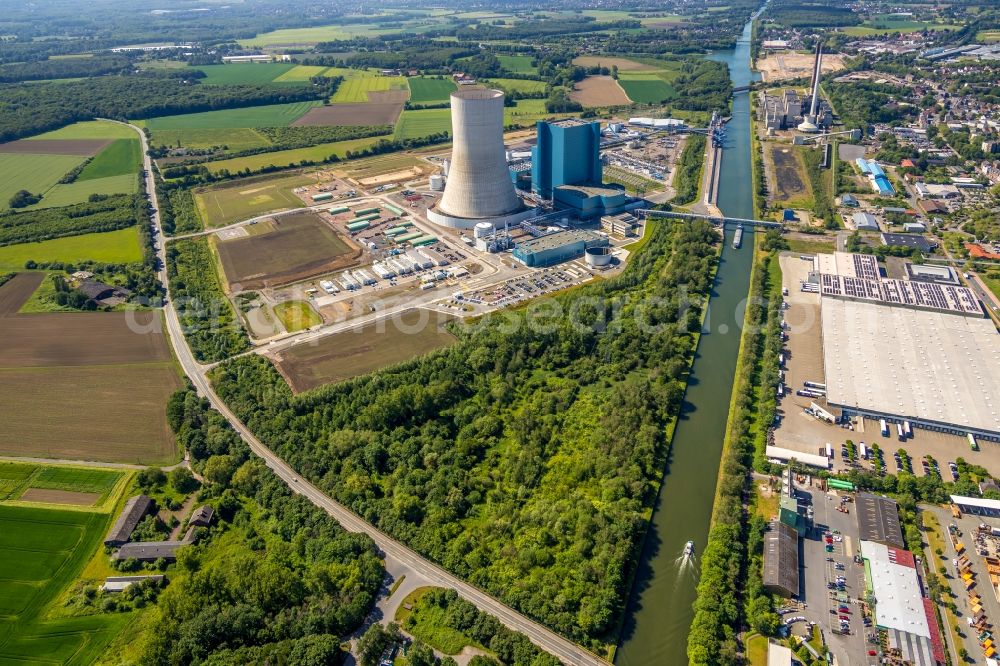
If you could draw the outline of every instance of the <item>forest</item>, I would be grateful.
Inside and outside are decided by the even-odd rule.
[[[540,301],[525,309],[497,313],[460,332],[463,341],[447,349],[377,373],[295,396],[269,361],[255,354],[227,361],[210,373],[217,392],[258,437],[305,476],[373,524],[528,615],[586,645],[599,645],[617,627],[646,521],[666,464],[670,431],[683,396],[704,300],[712,281],[718,234],[706,223],[657,223],[647,229],[652,238],[621,275]]]
[[[185,336],[195,358],[203,363],[222,360],[249,348],[249,340],[231,304],[222,291],[212,253],[205,237],[178,240],[169,244],[166,249],[170,295],[178,314]]]
[[[861,81],[839,83],[832,81],[824,82],[824,88],[845,127],[850,128],[859,128],[866,133],[870,124],[877,123],[889,123],[913,117],[917,114],[918,107],[897,104],[901,101],[905,101],[906,90],[892,85]]]
[[[142,209],[146,204],[141,195],[119,194],[115,195],[92,195],[91,201],[63,207],[0,213],[0,246],[40,241],[95,232],[106,232],[130,227],[142,221]]]
[[[799,0],[773,0],[769,4],[766,14],[767,18],[790,28],[825,27],[842,27],[860,24],[862,19],[848,7],[819,2],[803,2]]]
[[[675,178],[676,195],[672,203],[682,205],[694,202],[698,195],[702,173],[707,142],[705,137],[697,134],[688,134],[686,142],[679,161]]]
[[[171,397],[167,409],[169,424],[207,482],[198,499],[215,507],[218,521],[196,545],[179,551],[177,566],[156,605],[154,627],[144,637],[141,663],[155,665],[190,663],[228,664],[244,663],[340,664],[344,657],[340,639],[360,625],[374,604],[384,573],[375,545],[367,536],[348,533],[324,511],[293,492],[259,459],[251,459],[249,449],[224,418],[191,390],[181,390]]]

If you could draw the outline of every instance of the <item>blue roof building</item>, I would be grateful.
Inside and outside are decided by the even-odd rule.
[[[856,163],[862,174],[866,174],[870,173],[870,169],[869,164],[867,160],[863,158],[857,158]]]
[[[600,185],[602,181],[602,168],[599,152],[601,134],[599,122],[588,122],[573,118],[549,122],[541,121],[536,124],[537,141],[532,150],[532,192],[546,199],[553,199],[553,190],[564,185]]]

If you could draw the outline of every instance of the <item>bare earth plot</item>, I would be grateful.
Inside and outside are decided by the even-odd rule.
[[[0,288],[0,318],[11,314],[15,314],[41,284],[45,276],[41,271],[31,273],[18,273]]]
[[[272,231],[241,238],[217,242],[217,248],[230,289],[254,289],[283,284],[349,266],[361,256],[361,249],[352,242],[339,236],[329,225],[311,211],[286,215],[274,218]]]
[[[570,94],[571,99],[586,107],[599,107],[631,104],[631,100],[616,80],[609,76],[590,76],[575,85],[574,89]]]
[[[784,80],[805,77],[811,77],[814,60],[814,55],[797,53],[776,53],[757,60],[757,68],[762,74],[763,80],[767,82]],[[839,71],[844,67],[844,57],[836,54],[823,55],[822,68],[823,73]]]
[[[585,67],[601,66],[610,68],[614,66],[618,67],[619,71],[655,71],[656,67],[625,58],[606,56],[578,56],[572,60],[574,65]]]
[[[389,101],[391,102],[379,102],[338,104],[313,108],[303,116],[294,122],[291,126],[357,126],[394,125],[398,119],[403,109],[403,102]],[[370,93],[374,96],[379,93]]]
[[[93,506],[101,496],[96,493],[87,493],[71,491],[31,488],[28,488],[18,499],[25,502],[29,502],[51,504],[62,504],[78,506]]]
[[[109,139],[73,139],[57,140],[36,139],[32,140],[21,140],[0,144],[0,153],[27,154],[40,154],[90,156],[95,155],[113,141]]]
[[[804,173],[804,168],[795,152],[789,148],[778,145],[771,147],[769,153],[774,166],[775,190],[775,202],[788,202],[810,196],[810,190],[803,177]]]
[[[453,319],[425,310],[409,310],[400,316],[298,345],[275,355],[273,361],[294,392],[298,393],[365,374],[393,364],[400,363],[455,343],[457,339],[443,325]]]

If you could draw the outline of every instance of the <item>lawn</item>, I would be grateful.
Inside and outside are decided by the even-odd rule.
[[[159,146],[169,146],[173,147],[179,145],[189,148],[200,149],[210,148],[216,146],[226,146],[227,150],[235,152],[269,146],[272,142],[252,128],[224,128],[206,129],[189,128],[185,129],[163,129],[151,130],[151,144]]]
[[[138,176],[135,172],[126,174],[111,176],[89,180],[80,180],[67,184],[56,184],[46,191],[41,201],[30,208],[35,209],[60,207],[78,203],[86,202],[91,195],[130,194],[138,191]]]
[[[22,189],[37,194],[43,194],[59,181],[67,172],[81,164],[86,158],[82,156],[0,153],[0,211],[8,209],[9,201],[14,194]]]
[[[409,139],[427,136],[437,133],[451,131],[451,121],[450,108],[440,109],[404,110],[395,126],[394,139]]]
[[[97,548],[110,520],[109,514],[83,511],[67,511],[21,506],[0,506],[0,641],[0,663],[82,664],[94,662],[100,657],[105,647],[134,617],[130,614],[100,614],[80,617],[49,619],[48,615],[53,603],[78,576]]]
[[[452,344],[458,340],[442,326],[452,318],[428,311],[413,309],[390,320],[367,325],[298,345],[279,353],[274,362],[295,392],[302,392],[327,384],[366,374],[387,366],[400,363]]]
[[[170,129],[214,129],[268,127],[278,127],[287,126],[307,113],[311,108],[322,105],[317,100],[293,103],[229,109],[159,117],[147,119],[144,124],[152,131]]]
[[[7,270],[23,269],[26,261],[74,263],[89,260],[106,263],[134,263],[142,260],[142,252],[140,247],[137,226],[111,232],[87,234],[32,243],[0,247],[0,269]]]
[[[521,79],[494,78],[484,81],[484,85],[497,86],[509,92],[535,93],[544,92],[547,88],[547,83],[540,81]]]
[[[258,63],[244,64],[233,64],[209,65],[196,67],[207,75],[199,81],[203,84],[216,85],[233,85],[248,84],[257,85],[271,83],[286,73],[296,68],[296,65],[287,63]]]
[[[427,77],[409,77],[407,81],[410,91],[410,101],[414,103],[420,103],[448,101],[450,94],[457,89],[456,84],[449,79],[445,78],[440,79]]]
[[[747,655],[747,663],[751,666],[767,666],[768,662],[768,641],[767,637],[755,634],[746,641]]]
[[[256,179],[227,183],[225,187],[214,187],[194,192],[195,204],[207,229],[222,226],[274,211],[297,208],[305,205],[291,190],[314,183],[315,179],[301,175],[276,178]]]
[[[307,301],[286,301],[273,307],[275,315],[289,333],[306,329],[321,324],[323,320]]]
[[[339,70],[331,68],[329,75],[341,75],[345,78],[331,98],[331,103],[362,103],[370,101],[368,93],[373,92],[383,92],[391,90],[407,90],[407,81],[405,77],[382,76],[370,71],[353,69]]]
[[[255,171],[267,166],[285,167],[299,164],[303,160],[314,162],[322,162],[328,160],[332,154],[343,159],[348,151],[357,151],[373,145],[379,141],[382,137],[355,139],[323,144],[306,148],[272,152],[249,156],[205,163],[204,166],[212,172],[218,172],[225,169],[231,172],[236,172],[246,169]]]
[[[672,86],[657,76],[628,75],[624,74],[619,77],[619,83],[631,100],[638,104],[658,104],[676,97],[676,93]]]
[[[136,138],[136,131],[122,124],[104,121],[86,121],[77,123],[43,134],[32,137],[30,139],[56,140],[69,139],[114,139],[127,138],[132,139]]]
[[[497,57],[504,68],[509,71],[517,73],[537,74],[537,67],[532,64],[533,60],[532,56],[528,55],[498,55]]]
[[[90,180],[137,173],[142,162],[141,147],[138,137],[127,139],[117,139],[97,154],[78,176],[77,181]]]

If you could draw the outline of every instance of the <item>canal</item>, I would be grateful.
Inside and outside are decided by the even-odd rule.
[[[744,302],[748,294],[755,234],[745,233],[741,249],[731,248],[733,228],[726,231],[725,244],[678,426],[675,432],[669,469],[658,496],[629,601],[616,661],[617,666],[661,665],[680,666],[687,663],[686,644],[693,611],[699,568],[698,551],[706,543],[739,346]],[[721,165],[718,204],[725,216],[753,218],[749,94],[736,94]],[[753,79],[750,64],[751,23],[747,24],[734,50],[713,54],[712,58],[728,64],[733,87],[748,85]],[[695,555],[689,559],[682,556],[686,541],[695,541]]]

